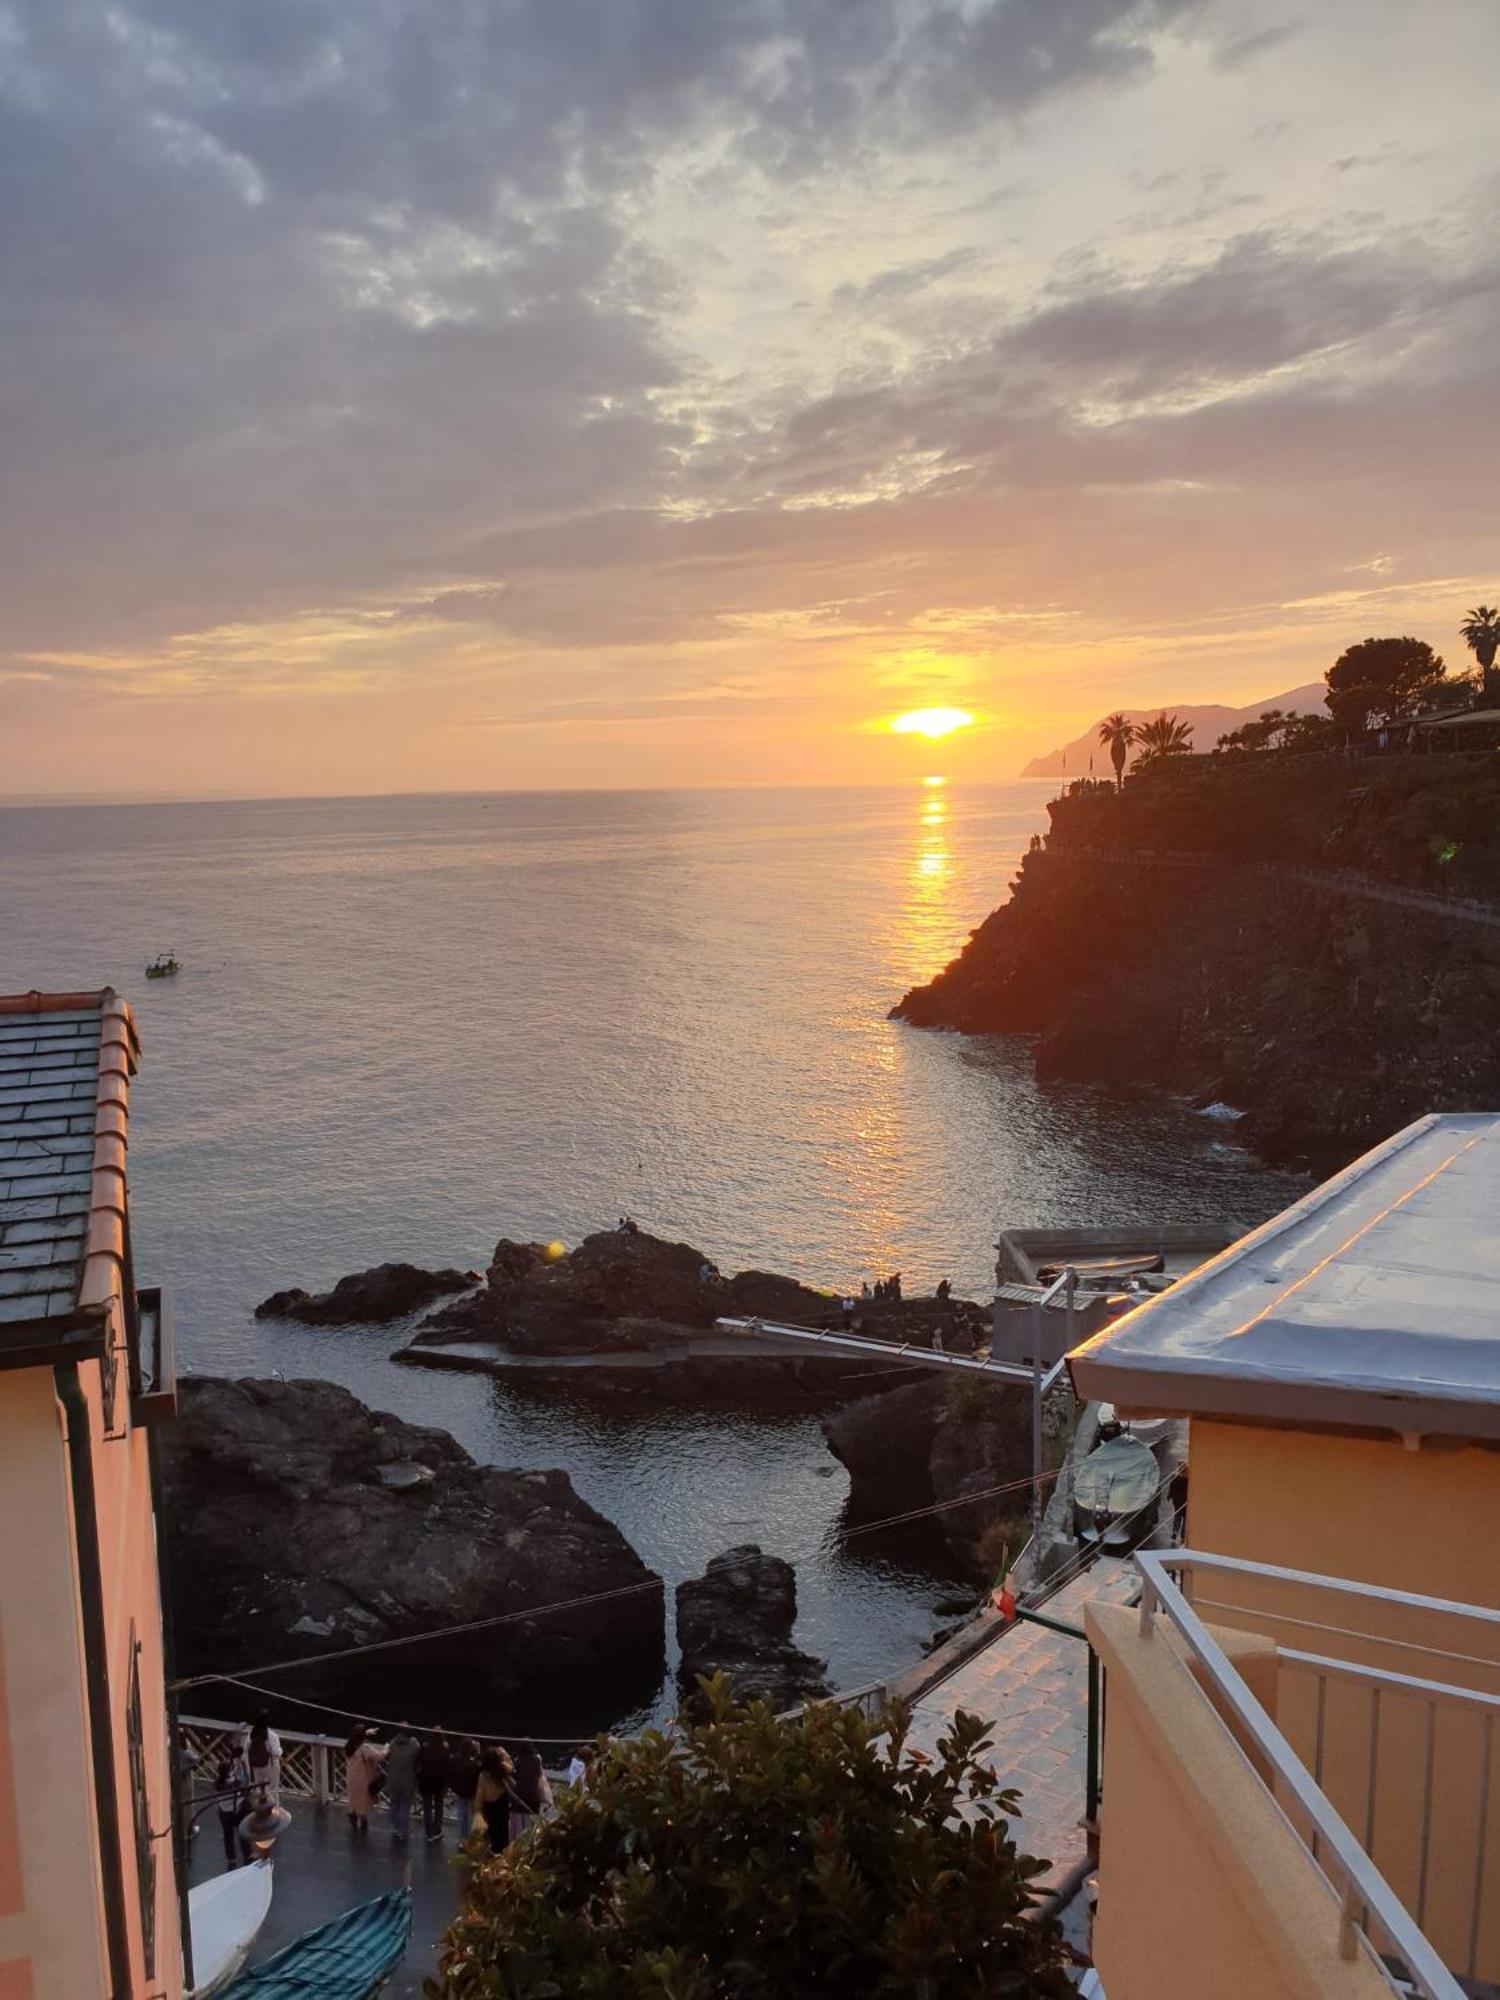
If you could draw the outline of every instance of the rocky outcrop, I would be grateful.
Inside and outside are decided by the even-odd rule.
[[[1432,757],[1358,761],[1311,756],[1198,761],[1108,786],[1083,787],[1051,804],[1052,832],[1027,855],[1009,901],[983,922],[956,961],[894,1010],[913,1025],[1031,1036],[1041,1077],[1163,1091],[1244,1108],[1235,1136],[1275,1162],[1328,1171],[1425,1111],[1489,1108],[1500,1093],[1500,928],[1446,910],[1381,900],[1381,891],[1457,892],[1500,903],[1500,758]]]
[[[679,1584],[676,1593],[677,1632],[681,1651],[679,1674],[682,1693],[691,1708],[702,1705],[698,1678],[723,1673],[740,1700],[765,1700],[778,1712],[828,1692],[826,1666],[791,1643],[797,1608],[795,1571],[789,1562],[765,1554],[757,1544],[745,1544],[711,1559],[703,1577]]]
[[[452,1269],[430,1270],[396,1261],[342,1277],[328,1293],[310,1294],[298,1286],[274,1293],[255,1307],[256,1318],[291,1318],[312,1324],[335,1325],[388,1322],[429,1306],[439,1297],[472,1290],[482,1282],[478,1273]]]
[[[590,1235],[573,1250],[502,1239],[487,1270],[484,1289],[432,1313],[395,1358],[407,1364],[494,1372],[516,1386],[658,1401],[728,1401],[738,1405],[817,1405],[869,1387],[869,1358],[782,1347],[774,1352],[751,1336],[715,1333],[717,1319],[757,1317],[809,1328],[838,1328],[845,1320],[841,1300],[777,1274],[749,1270],[727,1278],[695,1247],[658,1238],[632,1225]],[[983,1310],[962,1300],[859,1301],[855,1316],[863,1331],[896,1344],[930,1345],[939,1336],[954,1350],[971,1348],[985,1331]]]
[[[507,1622],[475,1633],[278,1676],[277,1687],[390,1714],[399,1695],[415,1714],[462,1716],[526,1690],[610,1681],[628,1707],[633,1691],[648,1699],[665,1665],[662,1585],[613,1525],[577,1496],[564,1472],[503,1470],[477,1465],[450,1435],[374,1411],[334,1383],[188,1378],[181,1383],[179,1419],[159,1434],[166,1552],[179,1671],[194,1674],[317,1655],[503,1615]],[[628,1593],[563,1612],[547,1611],[552,1604],[611,1591]]]
[[[992,1489],[1029,1478],[1031,1470],[1030,1394],[1024,1388],[994,1385],[970,1376],[934,1375],[884,1394],[851,1402],[821,1420],[828,1447],[850,1473],[849,1513],[854,1520],[880,1519],[935,1505],[940,1510],[933,1517],[963,1568],[980,1580],[991,1568],[987,1530],[1025,1514],[1029,1503],[1025,1489],[998,1495]]]

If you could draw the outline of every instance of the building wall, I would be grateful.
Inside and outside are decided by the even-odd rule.
[[[165,1670],[155,1516],[150,1474],[148,1432],[133,1426],[125,1437],[105,1437],[101,1368],[91,1364],[82,1370],[90,1412],[114,1738],[126,1912],[135,1994],[176,1998],[183,1990],[180,1917],[172,1850],[172,1780],[165,1703]],[[134,1820],[136,1789],[127,1722],[133,1643],[136,1647],[141,1700],[149,1850],[154,1860],[154,1968],[148,1971]],[[122,1327],[115,1328],[122,1346],[114,1428],[117,1432],[130,1422]]]
[[[1235,1748],[1162,1622],[1144,1639],[1135,1613],[1120,1606],[1089,1605],[1086,1614],[1089,1635],[1105,1666],[1107,1695],[1098,1909],[1093,1934],[1094,1958],[1109,2000],[1264,2000],[1389,2000],[1389,1987],[1369,1963],[1338,1956],[1338,1905],[1268,1794]]]
[[[61,1415],[49,1369],[0,1372],[0,1609],[0,1987],[5,2000],[90,2000],[109,1991],[103,1911],[97,1887],[97,1840],[71,1512]]]
[[[1500,1453],[1477,1446],[1428,1440],[1411,1450],[1400,1440],[1195,1420],[1190,1427],[1189,1541],[1193,1548],[1500,1610]],[[1500,1977],[1500,1726],[1493,1729],[1487,1808],[1484,1796],[1485,1724],[1482,1712],[1384,1691],[1377,1716],[1368,1688],[1330,1679],[1319,1702],[1317,1677],[1283,1664],[1278,1678],[1277,1723],[1401,1900],[1456,1971],[1493,1979]],[[1500,1625],[1273,1581],[1203,1576],[1191,1585],[1194,1602],[1206,1618],[1247,1624],[1288,1646],[1500,1696]],[[1475,1862],[1481,1851],[1487,1860],[1475,1928]]]

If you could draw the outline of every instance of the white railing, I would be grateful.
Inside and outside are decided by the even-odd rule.
[[[1484,1608],[1185,1549],[1136,1553],[1142,1579],[1141,1630],[1150,1636],[1158,1614],[1168,1619],[1210,1687],[1221,1718],[1260,1763],[1259,1777],[1333,1892],[1342,1956],[1367,1955],[1395,1993],[1424,1995],[1424,2000],[1463,2000],[1463,1989],[1426,1931],[1434,1825],[1437,1734],[1457,1723],[1473,1735],[1476,1754],[1463,1760],[1473,1797],[1463,1801],[1453,1788],[1451,1755],[1436,1823],[1443,1856],[1445,1904],[1441,1933],[1467,1979],[1475,1976],[1486,1904],[1493,1739],[1500,1706],[1500,1613]],[[1306,1761],[1232,1666],[1200,1615],[1276,1640],[1276,1670],[1309,1685],[1294,1702],[1278,1687],[1278,1712],[1298,1710]],[[1444,1622],[1476,1632],[1474,1645],[1429,1645],[1406,1636],[1416,1618],[1436,1639]],[[1414,1916],[1374,1860],[1380,1830],[1416,1904]],[[1338,1733],[1340,1813],[1326,1791],[1335,1725]],[[1338,1647],[1357,1654],[1396,1654],[1401,1670],[1339,1655]],[[1322,1635],[1317,1653],[1282,1643],[1282,1633]],[[1463,1839],[1467,1880],[1456,1880],[1455,1830]],[[1492,1689],[1454,1684],[1455,1666],[1469,1679],[1492,1680]],[[1396,1704],[1416,1710],[1393,1727]],[[1419,1661],[1435,1669],[1430,1675],[1404,1671]],[[1414,1791],[1419,1802],[1414,1815],[1400,1803]],[[1241,1602],[1208,1594],[1226,1585]]]
[[[345,1800],[344,1738],[277,1727],[276,1733],[282,1746],[279,1790],[290,1795],[309,1798],[320,1804]],[[200,1755],[192,1789],[195,1813],[213,1801],[213,1770],[220,1757],[243,1740],[246,1724],[184,1716],[178,1721],[190,1747]]]

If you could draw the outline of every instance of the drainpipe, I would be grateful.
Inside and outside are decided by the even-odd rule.
[[[117,2000],[130,2000],[131,1981],[110,1693],[107,1669],[107,1645],[88,1408],[75,1362],[54,1366],[55,1389],[66,1414],[66,1434],[77,1554],[94,1787],[100,1849],[101,1879],[112,1996]]]

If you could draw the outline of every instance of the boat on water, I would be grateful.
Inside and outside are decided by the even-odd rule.
[[[145,975],[148,979],[162,979],[176,976],[181,970],[181,963],[173,952],[160,953],[147,967]]]
[[[373,2000],[406,1953],[412,1926],[411,1887],[405,1886],[360,1905],[293,1941],[261,1964],[243,1972],[225,1992],[225,2000]]]
[[[272,1898],[274,1875],[270,1861],[261,1861],[242,1868],[230,1870],[192,1888],[187,1898],[194,1977],[190,2000],[209,2000],[209,1996],[220,1995],[241,1969],[268,1914]]]

